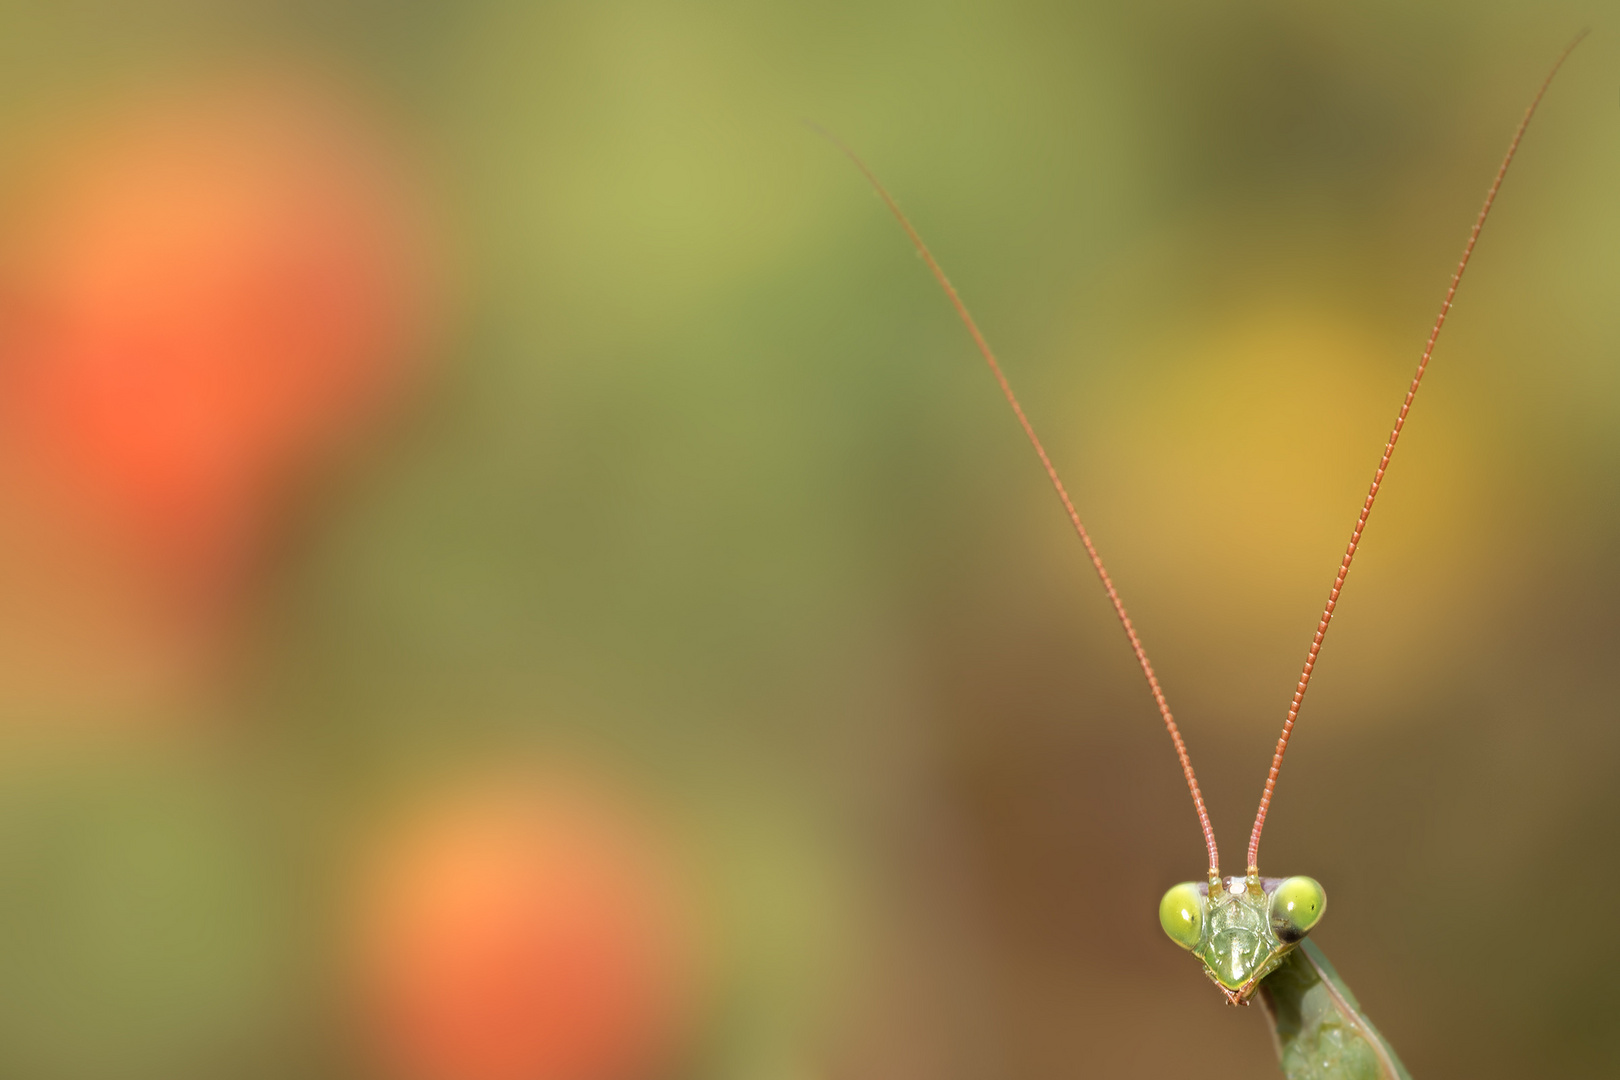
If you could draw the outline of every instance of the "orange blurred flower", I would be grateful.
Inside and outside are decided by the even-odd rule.
[[[621,798],[574,775],[555,773],[542,778],[501,777],[432,802],[390,839],[363,890],[361,965],[368,1026],[393,1072],[410,1080],[635,1080],[664,1073],[684,1041],[696,994],[694,914],[669,841],[661,829]]]
[[[405,382],[435,307],[433,273],[421,206],[408,169],[343,97],[310,81],[274,78],[197,85],[142,101],[66,138],[21,206],[5,250],[0,335],[5,423],[30,468],[95,524],[172,567],[228,567],[255,543],[289,486],[355,435]]]

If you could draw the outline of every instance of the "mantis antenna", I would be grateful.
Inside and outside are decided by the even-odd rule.
[[[1583,29],[1566,47],[1542,83],[1519,124],[1473,224],[1463,252],[1455,270],[1366,495],[1307,654],[1304,665],[1285,718],[1259,804],[1247,850],[1247,876],[1252,883],[1258,880],[1257,856],[1259,844],[1280,767],[1327,630],[1375,500],[1440,333],[1450,311],[1457,289],[1505,176],[1522,139],[1546,91],[1567,58],[1588,32]]]
[[[1184,742],[1152,666],[1123,603],[1102,560],[1056,470],[1006,378],[995,355],[950,280],[899,205],[866,164],[849,146],[817,124],[806,122],[810,128],[827,139],[856,165],[894,216],[948,298],[988,366],[1021,427],[1033,447],[1104,588],[1134,652],[1177,753],[1200,823],[1209,859],[1209,878],[1212,889],[1220,889],[1218,850],[1207,810]]]

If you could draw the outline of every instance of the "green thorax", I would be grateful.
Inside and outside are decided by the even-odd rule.
[[[1305,940],[1298,949],[1286,955],[1278,967],[1259,987],[1259,998],[1271,1022],[1280,1065],[1288,1080],[1412,1080],[1409,1073],[1361,1010],[1358,1002],[1317,946]]]
[[[1172,941],[1196,955],[1232,1005],[1245,1005],[1257,991],[1272,1025],[1280,1064],[1289,1080],[1411,1080],[1398,1058],[1361,1011],[1358,1002],[1323,955],[1306,937],[1325,913],[1326,897],[1321,885],[1310,877],[1262,878],[1252,872],[1247,876],[1177,884],[1164,893],[1159,910],[1161,925]]]

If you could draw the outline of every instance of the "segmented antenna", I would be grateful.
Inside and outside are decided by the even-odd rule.
[[[994,354],[960,296],[904,212],[863,160],[841,140],[816,124],[807,122],[810,128],[826,138],[855,164],[896,218],[951,303],[988,366],[1041,463],[1085,549],[1124,630],[1172,740],[1199,818],[1208,854],[1211,888],[1219,888],[1219,859],[1215,837],[1186,747],[1150,662],[1119,595],[1056,470],[1006,378]]]
[[[1545,78],[1521,120],[1478,213],[1375,472],[1314,635],[1276,747],[1250,837],[1247,854],[1247,874],[1256,879],[1258,847],[1279,771],[1295,722],[1326,633],[1364,529],[1437,340],[1451,308],[1460,281],[1505,176],[1531,120],[1546,91],[1569,55],[1587,34],[1583,29],[1567,46]]]

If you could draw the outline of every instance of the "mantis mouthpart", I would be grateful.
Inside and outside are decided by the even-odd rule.
[[[1310,877],[1261,878],[1257,850],[1277,779],[1315,664],[1373,505],[1462,278],[1503,181],[1534,114],[1557,73],[1587,32],[1583,29],[1564,49],[1527,107],[1478,212],[1369,487],[1310,646],[1277,743],[1249,839],[1246,875],[1222,878],[1212,825],[1183,739],[1152,666],[1117,589],[1056,470],[987,341],[948,277],[892,195],[854,151],[819,125],[808,124],[853,161],[893,215],[940,286],[980,352],[1041,463],[1108,596],[1172,740],[1202,829],[1209,861],[1206,881],[1176,884],[1162,896],[1159,913],[1162,928],[1176,944],[1193,953],[1230,1005],[1247,1005],[1257,996],[1269,1018],[1281,1069],[1290,1080],[1412,1080],[1409,1074],[1322,952],[1307,937],[1326,911],[1326,895],[1321,885]]]

